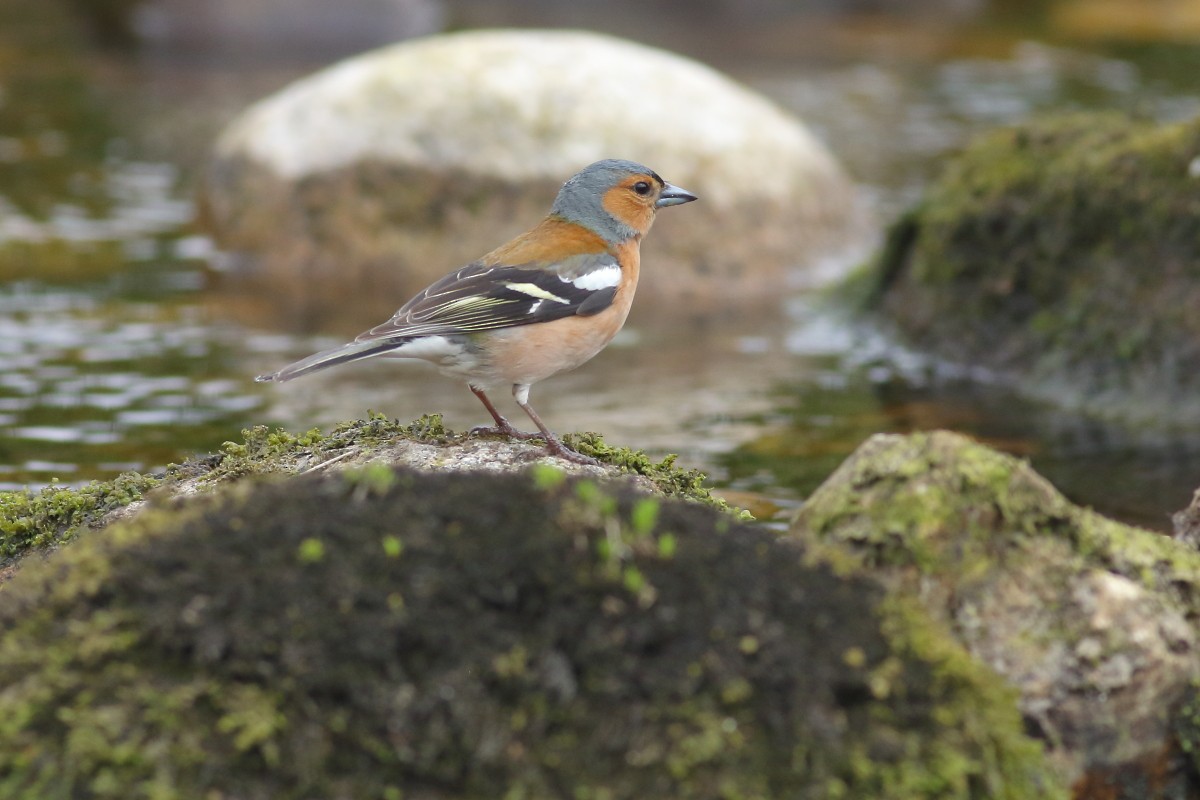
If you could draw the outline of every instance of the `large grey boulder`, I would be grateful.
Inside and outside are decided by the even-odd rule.
[[[252,256],[283,304],[318,321],[344,296],[378,303],[385,312],[438,276],[481,255],[534,223],[546,212],[561,182],[591,161],[614,156],[641,161],[703,199],[684,214],[663,215],[644,250],[643,299],[654,297],[657,313],[776,298],[784,270],[845,237],[853,206],[852,186],[828,151],[796,120],[765,99],[702,64],[662,51],[592,33],[505,30],[458,33],[404,43],[352,58],[304,79],[247,109],[220,135],[206,180],[206,215],[222,247]]]

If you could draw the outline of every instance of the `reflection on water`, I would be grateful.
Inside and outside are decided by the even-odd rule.
[[[114,158],[106,161],[103,168],[102,189],[108,206],[100,216],[66,200],[54,203],[39,216],[23,213],[11,197],[0,195],[0,244],[10,245],[21,242],[37,245],[56,241],[71,246],[107,241],[121,241],[123,256],[129,260],[143,260],[154,255],[154,235],[173,231],[192,218],[194,211],[191,203],[174,196],[178,172],[169,164],[127,162]]]
[[[210,450],[232,435],[263,405],[262,397],[250,390],[236,365],[246,342],[196,302],[211,249],[206,239],[187,233],[195,208],[176,164],[144,158],[132,142],[142,121],[126,118],[116,101],[113,66],[89,51],[61,4],[11,0],[0,7],[0,253],[0,490],[110,477],[122,471],[152,469],[183,458],[188,452]]]
[[[330,425],[373,409],[402,419],[440,411],[457,430],[487,421],[472,394],[420,363],[363,364],[280,386],[255,386],[252,376],[342,339],[327,333],[300,338],[239,326],[230,319],[257,319],[238,299],[205,289],[217,257],[206,238],[192,232],[192,170],[228,111],[316,65],[268,75],[224,72],[220,65],[138,64],[95,55],[70,35],[59,4],[11,0],[0,6],[0,54],[11,68],[0,74],[0,489],[109,477],[127,469],[150,470],[214,449],[248,425],[275,422],[296,429]],[[767,494],[785,509],[793,507],[870,433],[946,427],[961,430],[1031,460],[1072,498],[1129,519],[1165,528],[1165,514],[1184,506],[1200,477],[1200,436],[1192,432],[1129,432],[1018,400],[990,376],[928,361],[819,309],[818,288],[866,257],[872,243],[863,241],[856,251],[808,268],[789,289],[793,301],[774,318],[725,321],[683,330],[656,322],[654,309],[635,307],[629,328],[594,363],[535,387],[533,400],[543,417],[557,430],[595,430],[658,455],[672,451],[734,490]],[[1200,110],[1192,85],[1200,48],[1176,47],[1176,60],[1159,50],[1091,52],[1042,44],[976,39],[968,32],[939,56],[781,62],[724,54],[721,65],[804,117],[858,178],[882,219],[916,198],[940,158],[975,131],[1053,108],[1119,107],[1169,120]],[[515,420],[522,417],[508,398],[498,399]]]
[[[70,290],[27,283],[9,283],[0,297],[0,489],[45,484],[55,478],[73,482],[105,477],[130,469],[145,470],[180,459],[191,449],[209,450],[234,433],[264,402],[236,373],[237,353],[245,344],[208,317],[195,305],[170,303],[146,285],[157,282],[167,294],[195,284],[199,274],[194,271],[154,272],[138,288],[139,300],[114,291],[135,276],[129,274],[105,287],[88,286]]]

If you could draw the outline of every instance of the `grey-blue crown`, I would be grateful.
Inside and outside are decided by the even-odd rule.
[[[607,159],[593,163],[568,180],[560,190],[552,208],[552,213],[574,222],[584,225],[612,243],[617,243],[636,235],[637,231],[612,217],[603,207],[602,202],[605,191],[629,176],[640,174],[651,175],[662,184],[662,179],[652,170],[641,164],[627,160]]]

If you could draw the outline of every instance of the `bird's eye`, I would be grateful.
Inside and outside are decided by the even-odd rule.
[[[639,195],[644,196],[650,193],[651,189],[650,184],[644,181],[639,181],[632,186],[633,190]]]

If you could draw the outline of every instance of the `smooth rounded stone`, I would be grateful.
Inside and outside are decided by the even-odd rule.
[[[220,135],[206,179],[205,216],[222,248],[250,258],[281,304],[294,314],[290,324],[318,324],[343,299],[384,314],[424,285],[526,230],[546,213],[561,183],[590,162],[611,156],[639,161],[700,196],[701,202],[662,215],[643,250],[642,305],[657,313],[694,311],[777,299],[787,270],[847,240],[855,213],[852,185],[828,151],[797,121],[767,100],[707,67],[667,52],[591,33],[511,30],[457,33],[404,43],[350,59],[293,84],[248,109]]]

